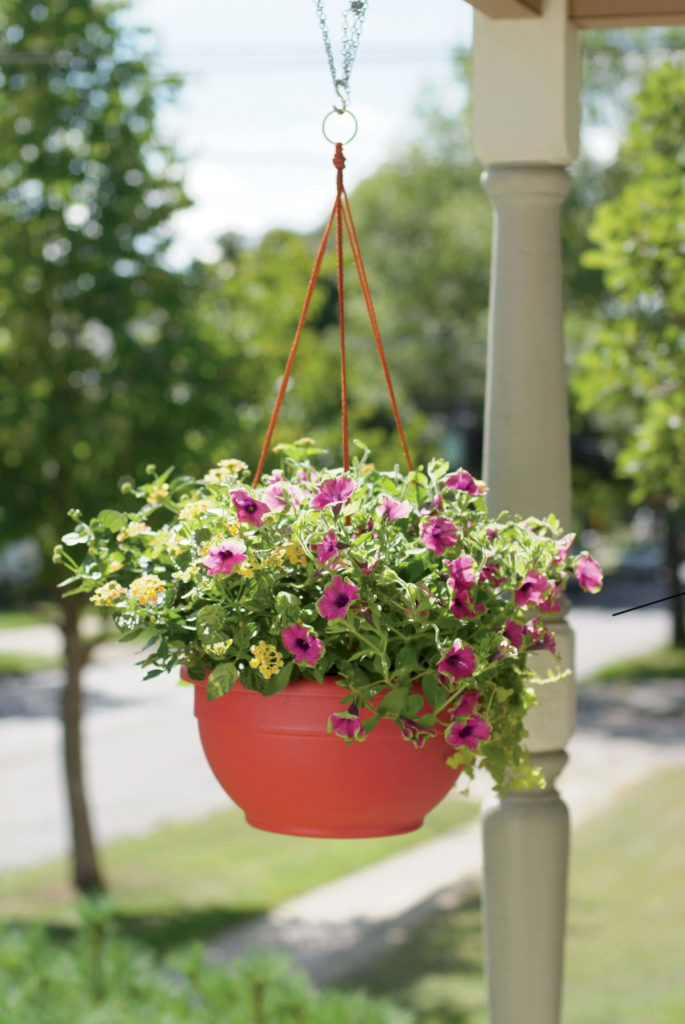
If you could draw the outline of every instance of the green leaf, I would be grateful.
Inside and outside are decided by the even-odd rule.
[[[61,540],[64,545],[69,546],[73,546],[85,543],[88,541],[88,536],[80,532],[73,531],[62,536]]]
[[[238,670],[235,664],[229,663],[221,663],[214,668],[209,677],[207,683],[207,695],[210,700],[223,696],[228,693],[237,680],[238,676]]]
[[[421,685],[425,696],[430,706],[436,709],[444,702],[446,696],[444,689],[433,676],[428,675],[423,679]]]
[[[285,689],[290,681],[294,667],[292,662],[283,667],[280,672],[263,683],[259,691],[265,695],[273,695]]]
[[[207,639],[221,635],[223,626],[226,618],[226,611],[219,605],[208,605],[200,609],[197,615],[197,631],[201,639]]]
[[[117,533],[125,528],[128,523],[127,516],[115,510],[105,509],[95,518],[107,529],[112,533]]]
[[[383,697],[378,706],[378,711],[379,715],[395,715],[400,714],[404,711],[407,702],[408,692],[405,688],[396,687],[392,689]]]

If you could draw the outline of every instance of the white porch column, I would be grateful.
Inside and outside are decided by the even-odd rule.
[[[489,485],[491,507],[523,514],[556,513],[567,528],[570,524],[570,449],[563,349],[560,208],[569,186],[566,168],[576,155],[579,120],[580,46],[577,31],[567,23],[567,0],[546,0],[542,17],[520,21],[495,21],[475,12],[473,55],[473,135],[476,152],[486,167],[483,180],[494,207],[483,474]],[[529,714],[529,746],[549,783],[545,790],[507,796],[484,818],[486,960],[491,1024],[558,1024],[560,1012],[568,852],[568,813],[553,784],[566,761],[564,747],[575,726],[575,685],[572,679],[540,690],[538,706]],[[565,667],[572,667],[572,633],[561,616],[554,626]]]

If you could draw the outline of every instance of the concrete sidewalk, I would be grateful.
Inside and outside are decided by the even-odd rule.
[[[207,947],[208,961],[223,964],[253,948],[287,952],[319,985],[336,982],[404,938],[410,928],[439,909],[457,905],[477,889],[482,873],[480,827],[476,823],[409,849],[286,902],[268,915],[212,938]],[[569,806],[573,829],[598,814],[637,783],[663,768],[676,765],[683,769],[685,780],[685,683],[667,682],[634,687],[605,686],[584,690],[580,694],[579,727],[569,746],[570,761],[559,780],[559,791]],[[473,784],[471,793],[486,803],[494,798]]]

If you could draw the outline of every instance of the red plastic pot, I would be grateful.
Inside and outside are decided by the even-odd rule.
[[[437,805],[453,785],[459,773],[444,763],[453,750],[440,735],[428,740],[420,750],[404,739],[394,720],[381,720],[366,741],[346,745],[342,738],[325,731],[330,714],[340,712],[343,690],[329,677],[322,684],[302,679],[290,683],[283,692],[266,697],[235,684],[226,696],[208,701],[204,682],[195,683],[195,710],[204,752],[215,776],[252,826],[272,832],[321,837],[365,837],[405,833],[420,827],[427,812]]]

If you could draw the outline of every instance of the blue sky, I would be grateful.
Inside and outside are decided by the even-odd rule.
[[[214,238],[228,229],[254,238],[274,225],[308,230],[322,221],[332,202],[333,172],[330,166],[331,147],[321,135],[321,122],[335,100],[313,0],[133,0],[127,20],[155,29],[165,67],[185,73],[187,80],[178,105],[164,112],[163,127],[187,158],[187,185],[196,207],[178,216],[176,256],[180,262],[190,255],[211,258]],[[359,120],[359,133],[347,149],[349,187],[372,172],[397,147],[417,133],[414,112],[421,96],[433,90],[447,109],[457,107],[461,97],[451,75],[450,54],[454,48],[471,46],[472,8],[462,0],[423,0],[419,3],[394,0],[370,0],[351,85],[351,107]],[[343,5],[340,0],[324,0],[335,54],[338,58]]]

